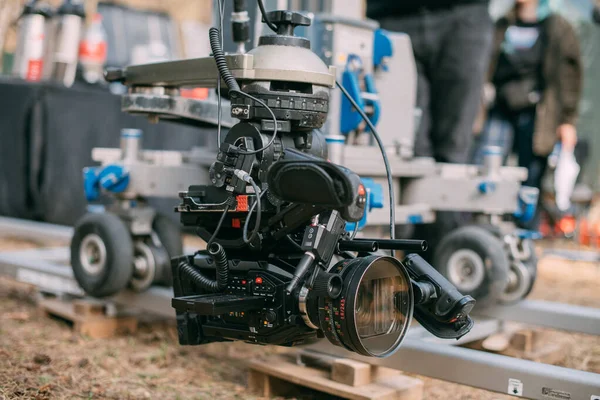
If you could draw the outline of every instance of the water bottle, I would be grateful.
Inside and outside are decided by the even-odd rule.
[[[27,3],[19,20],[17,45],[13,65],[13,75],[21,77],[23,79],[34,82],[42,80],[45,50],[47,44],[46,35],[48,31],[47,21],[52,17],[52,11],[47,5],[36,0],[32,0]]]
[[[99,82],[103,77],[104,67],[107,56],[107,37],[106,32],[102,24],[102,16],[96,13],[91,24],[87,29],[81,42],[79,50],[79,61],[82,66],[84,80],[92,84]]]
[[[73,0],[65,0],[57,12],[53,47],[51,53],[49,73],[51,79],[62,83],[68,87],[72,86],[75,79],[82,27],[85,16],[84,6],[82,2]]]

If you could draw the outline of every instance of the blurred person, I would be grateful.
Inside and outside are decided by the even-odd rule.
[[[561,143],[563,152],[573,153],[577,140],[576,124],[583,75],[579,41],[573,28],[563,17],[550,12],[547,0],[517,0],[513,9],[497,22],[492,58],[485,92],[486,102],[491,105],[474,157],[474,163],[481,163],[483,148],[488,145],[503,147],[505,160],[513,149],[518,158],[518,165],[528,169],[528,178],[523,184],[541,189],[542,179],[547,167],[547,161],[557,142]],[[536,218],[524,227],[537,230],[540,218]]]
[[[383,29],[408,34],[411,40],[418,74],[417,95],[417,105],[423,112],[415,143],[415,155],[432,157],[440,162],[463,163],[468,160],[472,128],[477,113],[484,76],[488,66],[493,34],[493,24],[488,12],[489,0],[367,0],[367,16],[378,21]]]
[[[378,21],[383,29],[408,34],[411,40],[418,74],[417,91],[417,105],[422,111],[421,123],[416,134],[414,149],[415,156],[433,157],[437,162],[456,163],[468,162],[472,138],[472,128],[479,108],[481,91],[489,61],[493,35],[493,23],[489,14],[489,0],[367,0],[367,16]],[[415,238],[427,239],[432,250],[447,233],[465,223],[463,214],[451,212],[437,212],[435,223],[430,225],[416,225],[413,234]],[[424,255],[429,258],[432,253],[431,249]],[[407,231],[401,236],[410,236]]]

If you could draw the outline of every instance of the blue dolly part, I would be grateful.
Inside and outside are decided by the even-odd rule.
[[[525,240],[525,239],[538,240],[543,238],[543,235],[538,231],[528,230],[522,229],[519,229],[515,230],[515,235],[519,238]]]
[[[534,217],[536,212],[539,195],[539,189],[532,187],[527,186],[523,186],[519,191],[518,196],[518,209],[513,215],[515,218],[517,220],[524,223],[531,221]]]
[[[348,56],[346,68],[342,74],[342,85],[348,92],[351,97],[362,111],[366,112],[367,105],[373,110],[368,115],[372,124],[375,126],[379,120],[381,108],[373,76],[369,74],[364,74],[363,63],[359,56],[352,54]],[[348,99],[344,96],[341,101],[340,128],[341,133],[345,135],[358,129],[363,120],[359,113],[352,105]],[[364,82],[364,93],[361,89],[361,78]]]
[[[89,201],[93,201],[99,198],[101,189],[103,189],[113,193],[121,193],[125,191],[129,185],[130,177],[128,172],[123,166],[116,164],[111,164],[101,167],[92,167],[84,168],[83,172],[85,197]]]
[[[388,67],[385,61],[388,58],[393,56],[393,46],[391,38],[389,36],[388,32],[382,29],[379,29],[374,32],[373,63],[375,69],[382,67],[383,71],[388,71]]]
[[[367,195],[365,210],[364,216],[358,223],[353,222],[352,223],[348,222],[346,225],[346,230],[351,232],[355,230],[356,224],[358,224],[358,230],[362,230],[367,223],[368,214],[372,209],[377,208],[382,209],[384,204],[383,195],[383,189],[381,185],[374,182],[374,180],[370,178],[361,178],[362,183],[365,188]]]
[[[478,189],[481,194],[489,194],[495,192],[496,188],[496,186],[495,182],[489,181],[483,181],[478,185]]]

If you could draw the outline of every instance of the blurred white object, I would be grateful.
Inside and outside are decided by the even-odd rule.
[[[19,20],[17,46],[13,66],[13,74],[29,81],[40,81],[42,78],[46,41],[46,36],[48,29],[47,20],[51,15],[51,11],[47,5],[33,0],[26,4],[22,14]]]
[[[107,57],[107,37],[106,32],[102,24],[102,15],[96,14],[91,25],[87,29],[80,46],[79,55],[79,60],[83,68],[83,78],[89,83],[96,83],[103,78],[104,65]]]
[[[556,204],[558,209],[563,212],[567,211],[571,206],[571,197],[581,168],[577,162],[573,151],[565,150],[559,147],[558,155],[556,161],[556,168],[554,174],[554,180]]]
[[[84,6],[81,2],[73,0],[65,0],[59,9],[55,18],[56,29],[53,39],[53,45],[50,62],[50,79],[61,82],[69,88],[74,83],[76,72],[81,34],[83,23],[85,16]]]
[[[491,106],[495,103],[496,97],[496,90],[495,86],[491,83],[490,82],[486,82],[483,87],[483,100],[486,107],[491,108]]]

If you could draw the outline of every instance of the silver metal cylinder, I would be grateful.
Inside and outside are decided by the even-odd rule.
[[[344,149],[346,137],[342,135],[329,135],[325,137],[327,145],[328,153],[328,157],[329,161],[335,164],[343,165],[344,157]]]
[[[79,44],[83,22],[83,18],[77,15],[68,15],[61,15],[57,23],[56,34],[54,37],[54,48],[51,57],[51,79],[62,83],[69,88],[75,80],[76,71],[78,60]]]
[[[19,22],[17,47],[13,65],[13,75],[20,77],[29,81],[41,81],[43,70],[44,54],[46,34],[46,16],[39,14],[29,14],[23,16]]]
[[[130,161],[131,162],[139,160],[140,156],[142,131],[139,129],[121,129],[121,144],[122,158],[124,162]]]
[[[482,175],[487,176],[494,176],[498,175],[502,166],[503,162],[503,151],[502,147],[496,146],[486,146],[483,151],[483,156]]]

